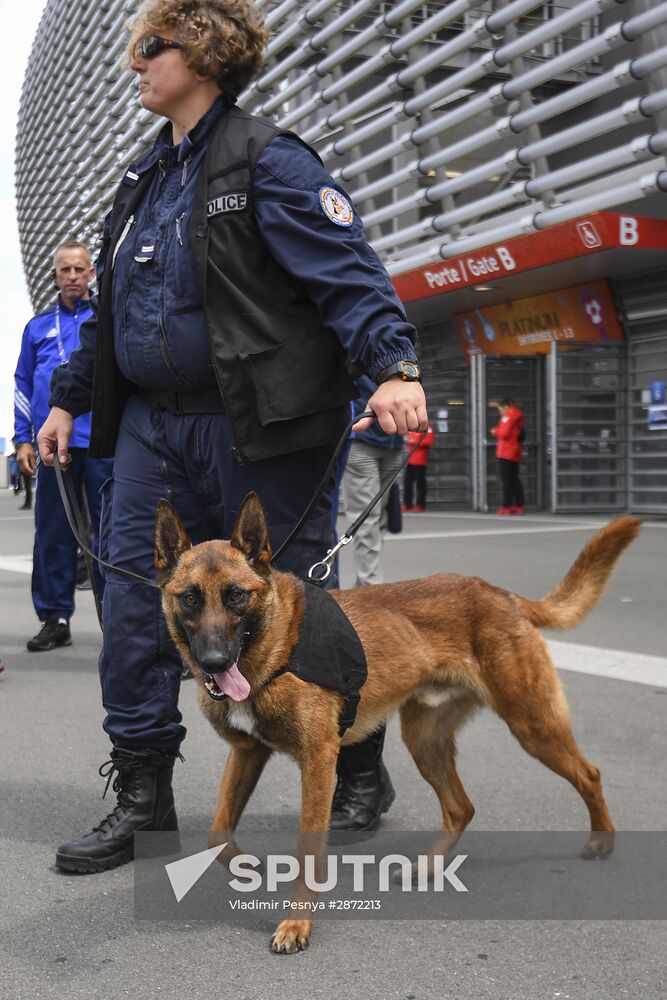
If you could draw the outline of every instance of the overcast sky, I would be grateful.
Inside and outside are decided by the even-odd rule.
[[[0,0],[0,23],[5,26],[6,38],[0,59],[0,82],[5,108],[4,116],[8,126],[0,148],[0,216],[4,224],[3,238],[0,242],[0,307],[2,318],[0,338],[0,437],[7,438],[7,446],[10,451],[13,433],[13,377],[18,356],[23,328],[33,314],[21,265],[14,199],[14,165],[15,131],[22,81],[33,41],[41,15],[47,4],[47,0]]]

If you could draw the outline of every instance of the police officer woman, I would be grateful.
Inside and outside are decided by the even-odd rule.
[[[38,436],[43,461],[66,464],[73,417],[92,408],[91,454],[115,457],[115,473],[104,498],[105,555],[113,565],[152,576],[154,517],[159,498],[170,497],[194,542],[229,536],[243,496],[255,489],[266,508],[274,551],[297,521],[317,485],[347,421],[354,388],[345,368],[348,359],[379,385],[369,402],[385,432],[402,434],[427,426],[425,400],[420,381],[401,378],[402,362],[414,360],[415,334],[377,257],[365,242],[362,224],[347,196],[336,186],[313,151],[293,135],[239,110],[234,101],[260,67],[267,34],[250,0],[146,0],[133,22],[128,50],[142,107],[168,119],[149,155],[125,172],[105,226],[104,247],[98,263],[99,303],[96,317],[81,329],[81,348],[53,378],[50,414]],[[103,871],[131,859],[134,830],[176,828],[171,780],[174,761],[185,734],[178,709],[179,659],[167,638],[157,590],[109,572],[104,601],[105,629],[100,671],[118,805],[97,829],[58,848],[57,866],[72,872]],[[392,799],[391,785],[379,758],[381,736],[364,745],[344,768],[348,791],[337,794],[338,821],[359,828],[372,825]],[[303,575],[331,543],[331,497],[329,490],[298,540],[288,548],[278,567]]]

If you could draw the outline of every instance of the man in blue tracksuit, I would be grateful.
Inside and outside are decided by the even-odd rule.
[[[71,352],[79,346],[79,328],[91,315],[89,283],[95,275],[87,248],[79,243],[66,241],[55,250],[53,278],[59,290],[57,302],[32,319],[25,328],[15,375],[15,425],[14,436],[19,467],[24,474],[32,476],[36,470],[35,435],[48,415],[49,388],[53,370],[67,362]],[[59,494],[54,470],[40,463],[37,469],[37,485],[32,583],[33,604],[42,628],[27,644],[28,651],[37,652],[71,644],[70,618],[73,614],[77,567],[77,543],[69,527]],[[89,459],[87,455],[91,419],[89,413],[77,417],[70,442],[72,459],[70,470],[79,498],[85,490],[96,543],[101,507],[101,486],[112,474],[112,461]],[[103,585],[102,575],[96,572],[96,590],[101,597]]]
[[[104,497],[102,546],[109,563],[145,576],[153,575],[155,510],[161,497],[170,498],[193,542],[229,536],[244,496],[254,489],[265,507],[274,552],[306,508],[349,421],[349,402],[357,394],[346,367],[348,360],[371,377],[375,390],[369,402],[385,430],[399,434],[425,426],[427,414],[413,347],[416,336],[346,194],[336,186],[316,155],[298,138],[239,110],[234,100],[260,66],[267,35],[252,2],[193,0],[184,20],[180,0],[146,0],[133,23],[128,52],[132,70],[138,75],[141,106],[169,119],[150,154],[124,173],[107,225],[98,268],[99,310],[82,331],[81,348],[53,379],[50,416],[38,436],[43,461],[67,463],[72,418],[92,406],[91,452],[115,457],[114,478]],[[171,784],[174,761],[185,733],[177,703],[181,664],[166,634],[157,590],[109,572],[104,603],[105,633],[100,670],[118,805],[93,832],[60,846],[55,863],[68,872],[103,871],[132,859],[134,831],[177,827]],[[328,490],[298,539],[277,563],[303,577],[332,543],[332,489]],[[362,799],[357,828],[374,825],[388,802],[377,746],[361,751],[362,789],[350,777],[348,800]]]

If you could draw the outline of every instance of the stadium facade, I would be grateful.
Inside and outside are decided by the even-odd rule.
[[[499,494],[489,429],[497,417],[491,401],[513,395],[527,414],[524,472],[531,509],[667,512],[667,301],[667,3],[654,0],[522,0],[415,2],[259,0],[273,33],[265,69],[239,103],[296,132],[315,147],[339,182],[352,194],[374,244],[420,332],[427,393],[437,439],[430,471],[433,506],[494,509]],[[138,107],[134,77],[123,65],[124,25],[133,8],[126,0],[49,0],[38,28],[23,86],[17,141],[17,193],[22,256],[34,306],[40,309],[50,299],[50,250],[62,238],[79,238],[94,249],[120,173],[151,143],[161,123]]]

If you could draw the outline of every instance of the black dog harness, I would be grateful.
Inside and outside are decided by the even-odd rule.
[[[360,698],[360,690],[367,678],[367,664],[365,654],[357,632],[341,608],[328,591],[323,590],[312,584],[304,583],[304,611],[300,634],[286,664],[272,675],[270,682],[289,671],[304,681],[337,691],[346,697],[339,719],[339,736],[343,735],[354,723]]]

